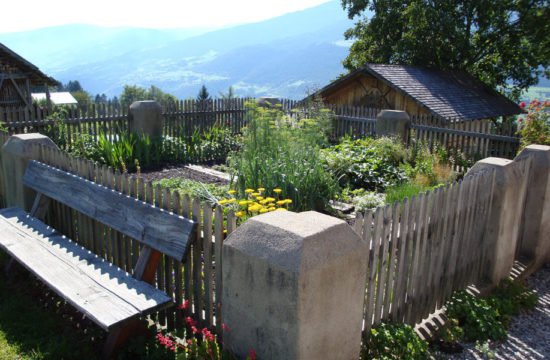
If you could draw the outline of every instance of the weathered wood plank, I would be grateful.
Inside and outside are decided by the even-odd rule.
[[[116,230],[178,260],[182,259],[189,246],[191,237],[196,224],[192,221],[152,206],[74,175],[37,162],[30,162],[24,177],[24,184],[35,190],[111,227]]]
[[[162,292],[143,282],[134,279],[130,275],[79,245],[69,240],[48,226],[17,208],[0,209],[0,247],[80,311],[87,315],[105,330],[109,330],[131,318],[151,312],[170,305],[172,300]]]

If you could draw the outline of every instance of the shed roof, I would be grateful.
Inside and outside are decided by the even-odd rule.
[[[50,99],[53,104],[59,105],[78,104],[77,100],[72,96],[70,92],[50,92]],[[47,99],[46,93],[32,93],[32,99],[38,101]]]
[[[461,71],[448,71],[431,68],[399,65],[377,64],[368,64],[363,67],[330,84],[318,92],[323,96],[347,83],[349,79],[354,78],[359,74],[369,74],[386,83],[391,87],[406,94],[429,110],[434,115],[445,118],[456,118],[466,120],[472,120],[514,115],[524,112],[519,106],[504,96],[495,91],[468,73]]]
[[[30,80],[33,85],[42,85],[46,84],[51,86],[55,86],[59,84],[59,82],[51,77],[48,76],[39,70],[39,68],[34,65],[10,49],[6,46],[0,42],[0,60],[11,64],[19,68],[28,76]]]

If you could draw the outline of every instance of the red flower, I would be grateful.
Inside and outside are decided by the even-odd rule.
[[[518,121],[519,122],[521,123],[523,120],[523,118],[519,118]]]
[[[195,334],[199,333],[199,330],[195,327],[197,326],[191,326],[191,331],[192,329],[193,334]]]
[[[188,317],[185,318],[186,324],[189,326],[196,326],[197,324],[195,320],[188,316]]]
[[[185,300],[179,307],[180,310],[187,310],[189,307],[189,300]]]
[[[522,101],[522,103],[521,101],[519,105],[521,108],[525,108],[526,104],[526,103]]]
[[[257,356],[255,351],[252,349],[250,349],[248,353],[248,358],[251,360],[256,360]]]
[[[203,328],[202,331],[202,333],[204,337],[207,341],[214,341],[215,339],[214,335],[206,328]]]

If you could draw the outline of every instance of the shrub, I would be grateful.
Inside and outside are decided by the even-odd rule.
[[[248,126],[244,129],[242,149],[231,154],[229,162],[233,174],[236,178],[234,186],[240,196],[244,197],[246,188],[265,188],[270,194],[274,188],[281,188],[283,197],[291,199],[295,210],[299,211],[312,209],[321,210],[328,208],[328,201],[333,198],[337,191],[337,184],[324,167],[320,155],[320,145],[327,141],[320,126],[315,119],[304,119],[298,120],[284,115],[279,108],[260,108],[254,103],[247,103]]]
[[[521,145],[520,150],[526,146],[531,144],[550,145],[550,101],[547,100],[543,102],[536,100],[534,100],[529,103],[528,110],[529,111],[525,119],[521,117],[518,119],[519,125],[519,130],[518,132],[521,136]]]
[[[406,157],[406,151],[402,144],[397,140],[383,137],[384,138],[367,138],[355,140],[345,138],[337,145],[322,151],[324,160],[331,173],[336,177],[342,187],[348,186],[354,189],[363,188],[370,191],[375,191],[382,192],[388,187],[400,183],[406,179],[405,173],[400,167]]]
[[[487,299],[489,304],[497,310],[501,318],[501,321],[507,326],[511,317],[519,314],[523,310],[533,310],[538,301],[538,296],[533,292],[527,289],[523,282],[514,282],[508,279],[504,279],[499,285],[491,294]]]
[[[435,146],[431,152],[429,146],[422,142],[418,143],[414,142],[409,148],[406,161],[401,166],[407,177],[416,184],[423,187],[433,186],[451,181],[456,177],[450,166],[457,163],[460,153],[454,151],[452,152],[440,146]],[[461,162],[460,165],[466,165]]]
[[[382,194],[373,192],[366,192],[365,194],[354,197],[352,202],[355,205],[356,211],[364,212],[367,210],[376,208],[384,205],[386,201],[386,194]]]
[[[492,306],[488,300],[483,298],[474,296],[464,291],[457,291],[446,304],[446,314],[451,318],[458,320],[459,326],[463,328],[464,338],[469,341],[473,341],[478,340],[482,341],[487,340],[502,340],[506,338],[507,332],[505,327],[501,320],[501,316],[496,308]]]
[[[371,329],[370,334],[364,339],[361,354],[361,359],[378,359],[382,360],[399,359],[429,359],[428,343],[420,339],[411,326],[403,324],[382,323],[375,328]]]

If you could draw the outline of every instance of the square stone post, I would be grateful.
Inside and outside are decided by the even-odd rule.
[[[11,136],[2,147],[1,152],[1,168],[3,180],[2,183],[4,187],[5,201],[5,207],[15,206],[30,212],[35,195],[34,191],[25,188],[22,182],[23,176],[29,161],[36,159],[36,155],[33,150],[36,149],[35,145],[40,144],[57,149],[55,143],[48,137],[38,133],[31,133]]]
[[[128,119],[129,123],[129,131],[139,135],[148,135],[151,139],[163,136],[164,119],[162,115],[162,107],[155,101],[146,100],[148,101],[137,101],[131,104],[129,108]]]
[[[520,232],[520,227],[526,190],[526,184],[521,163],[501,158],[490,157],[479,161],[469,170],[466,176],[493,169],[496,173],[490,217],[488,221],[487,228],[483,241],[493,244],[493,255],[486,273],[492,285],[497,285],[503,279],[508,277],[513,266]]]
[[[408,143],[411,120],[409,116],[405,111],[391,110],[383,110],[377,115],[375,129],[377,136],[383,136],[396,137],[401,139],[404,144]]]
[[[550,261],[550,146],[536,145],[529,145],[515,158],[515,162],[531,158],[531,164],[527,186],[527,191],[523,216],[522,220],[521,239],[521,243],[519,251],[520,256],[532,262],[533,269],[536,269],[543,265],[546,261]]]
[[[360,350],[368,246],[344,221],[315,212],[294,213],[277,211],[251,218],[231,234],[223,246],[223,290],[222,305],[225,323],[230,331],[224,332],[224,344],[243,359],[250,349],[255,349],[259,359],[267,360],[272,359],[358,359]]]

